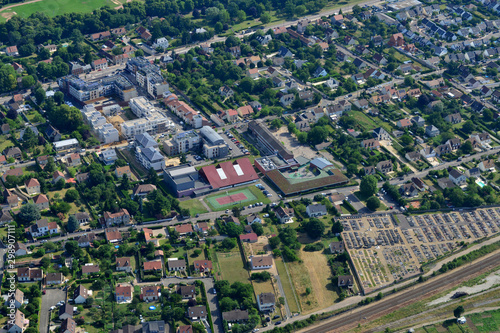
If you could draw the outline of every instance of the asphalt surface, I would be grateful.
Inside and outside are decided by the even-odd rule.
[[[169,277],[167,278],[163,278],[162,282],[164,286],[168,286],[171,283],[177,283],[181,282],[189,284],[193,284],[196,280],[200,280],[204,283],[210,310],[214,327],[214,333],[220,333],[224,332],[222,320],[222,316],[220,311],[218,305],[217,295],[213,294],[214,282],[213,278],[202,278],[184,279],[176,277]],[[142,283],[145,284],[151,284],[149,283]]]
[[[468,278],[472,275],[479,273],[499,264],[500,256],[500,252],[488,258],[458,269],[445,276],[434,278],[425,284],[421,284],[410,290],[400,293],[393,297],[387,298],[365,307],[361,307],[359,311],[352,311],[338,319],[333,319],[332,321],[319,326],[308,328],[307,332],[313,333],[334,332],[344,332],[347,326],[351,326],[358,323],[362,325],[399,308],[415,302],[420,298],[433,292],[446,287],[451,287],[460,281]]]
[[[40,333],[46,333],[50,331],[49,329],[50,307],[56,305],[60,301],[66,301],[66,292],[60,289],[45,289],[47,294],[43,295],[42,293],[41,311],[40,309],[39,323]],[[52,311],[58,311],[57,307]]]

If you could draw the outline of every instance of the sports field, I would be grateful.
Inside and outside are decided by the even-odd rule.
[[[253,204],[258,202],[262,202],[265,204],[269,203],[270,201],[261,191],[254,186],[250,186],[243,188],[239,188],[228,191],[223,191],[206,197],[205,201],[212,211],[219,211],[229,209],[236,205],[240,206],[244,206]]]
[[[107,6],[114,8],[126,2],[126,0],[88,0],[84,1],[66,0],[42,0],[38,1],[30,1],[30,3],[23,4],[2,10],[0,14],[0,22],[3,22],[14,15],[18,15],[22,17],[27,17],[34,13],[43,13],[50,17],[67,13],[77,12],[80,13],[86,13],[94,11],[96,9]]]

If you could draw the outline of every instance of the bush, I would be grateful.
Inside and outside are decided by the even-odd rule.
[[[251,275],[251,279],[254,280],[263,281],[267,281],[271,279],[271,275],[269,272],[265,271],[266,272],[262,272],[252,273]]]
[[[320,251],[324,249],[324,244],[320,242],[316,243],[310,244],[308,244],[304,247],[304,251],[312,252],[316,251]]]

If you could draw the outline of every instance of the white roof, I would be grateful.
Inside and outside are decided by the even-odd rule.
[[[63,141],[54,142],[54,147],[62,147],[70,145],[78,144],[78,140],[73,138],[72,139],[62,140]]]
[[[216,170],[219,176],[222,180],[227,179],[227,177],[223,169],[221,168],[216,168]]]

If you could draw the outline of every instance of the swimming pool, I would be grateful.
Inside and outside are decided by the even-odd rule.
[[[482,188],[487,185],[483,182],[484,181],[479,180],[475,182]]]

